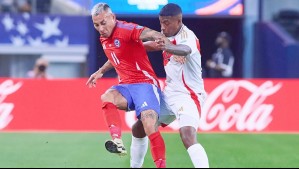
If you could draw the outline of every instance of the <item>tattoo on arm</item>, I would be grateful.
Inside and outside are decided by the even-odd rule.
[[[163,34],[148,28],[145,28],[141,34],[140,37],[141,40],[145,42],[146,41],[154,41],[160,38],[164,38],[164,35]]]

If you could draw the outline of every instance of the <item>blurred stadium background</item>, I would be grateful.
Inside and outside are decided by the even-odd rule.
[[[88,77],[107,61],[98,40],[99,34],[95,31],[89,14],[92,6],[99,2],[107,2],[116,14],[119,20],[131,21],[160,31],[158,13],[162,6],[171,2],[179,4],[184,10],[184,23],[200,38],[204,80],[209,97],[202,113],[202,122],[199,132],[199,141],[205,146],[213,168],[256,168],[299,167],[299,126],[298,122],[299,76],[299,0],[135,0],[0,0],[0,168],[22,168],[35,167],[48,168],[52,167],[91,168],[129,168],[129,157],[119,158],[106,152],[104,142],[110,138],[100,111],[100,95],[112,85],[117,84],[116,71],[110,71],[95,89],[89,89],[84,85]],[[218,34],[223,31],[228,32],[232,37],[232,51],[235,57],[235,63],[233,69],[233,77],[228,79],[216,79],[210,77],[205,63],[210,59],[216,49],[215,40]],[[177,124],[175,123],[163,130],[167,148],[168,167],[177,168],[190,168],[192,164],[181,142],[177,129]],[[42,58],[48,61],[47,73],[49,79],[35,79],[30,76],[30,71],[34,69],[36,60]],[[150,59],[163,87],[165,75],[161,52],[149,53]],[[133,112],[123,113],[124,139],[128,149],[130,144],[130,127],[135,120]],[[144,167],[155,167],[148,153]]]

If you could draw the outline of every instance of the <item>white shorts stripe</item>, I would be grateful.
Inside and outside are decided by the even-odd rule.
[[[159,106],[161,104],[160,95],[158,91],[158,90],[157,86],[153,85],[152,84],[153,90],[159,103]]]

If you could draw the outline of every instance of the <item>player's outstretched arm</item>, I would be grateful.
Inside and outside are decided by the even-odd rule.
[[[147,52],[161,51],[161,49],[159,48],[157,43],[153,41],[146,41],[148,42],[143,42],[143,44]]]
[[[113,68],[114,68],[112,64],[111,65],[110,61],[107,61],[100,69],[93,74],[91,75],[86,84],[88,86],[91,88],[94,87],[96,87],[96,83],[98,79],[102,78],[102,77],[105,73]]]
[[[165,40],[165,38],[157,41],[156,41],[159,48],[161,48],[165,51],[171,54],[182,57],[185,57],[192,53],[192,49],[188,46],[183,44],[180,44],[176,45],[170,42],[169,39],[166,38]]]
[[[189,46],[180,44],[179,45],[175,45],[171,43],[167,42],[165,43],[165,47],[164,47],[166,52],[167,52],[174,55],[185,57],[192,53],[192,49]]]
[[[192,51],[190,47],[186,45],[175,45],[170,42],[163,34],[151,29],[147,28],[145,28],[141,34],[140,37],[141,40],[144,41],[144,45],[147,51],[156,51],[163,50],[169,53],[180,56],[186,56],[190,54],[191,54]]]
[[[144,42],[150,41],[154,41],[166,38],[167,39],[163,34],[154,30],[147,28],[145,28],[142,32],[139,38],[141,40]]]

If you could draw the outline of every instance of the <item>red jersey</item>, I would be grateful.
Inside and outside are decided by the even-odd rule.
[[[112,34],[109,38],[100,38],[104,51],[111,64],[114,66],[120,78],[120,84],[126,84],[147,83],[154,84],[159,87],[158,82],[155,72],[154,72],[145,49],[142,42],[139,38],[142,32],[145,28],[136,24],[124,22],[125,21],[117,21],[116,26]]]

